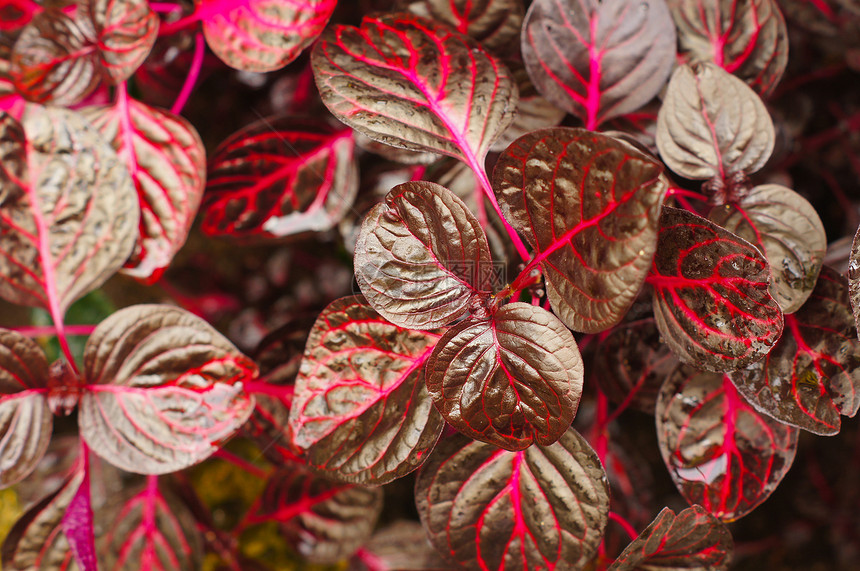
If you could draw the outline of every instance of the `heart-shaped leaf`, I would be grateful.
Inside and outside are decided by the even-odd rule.
[[[656,420],[660,449],[672,479],[690,504],[699,504],[722,521],[733,521],[747,514],[760,504],[773,492],[792,464],[797,448],[798,430],[757,412],[737,391],[727,375],[700,371],[681,364],[666,380],[658,398]]]
[[[125,81],[132,75],[148,56],[156,40],[159,24],[159,19],[146,0],[87,0],[89,10],[88,15],[94,24],[102,71],[115,84]]]
[[[0,218],[7,227],[0,235],[0,296],[14,303],[47,308],[57,320],[73,301],[99,286],[125,262],[134,245],[139,217],[138,201],[131,178],[114,151],[79,113],[56,107],[28,106],[20,125],[8,115],[0,115],[0,127],[4,142],[3,156],[15,158],[0,165]]]
[[[655,97],[667,81],[675,60],[675,28],[665,0],[647,0],[640,2],[624,0],[535,0],[527,14],[522,33],[522,54],[527,69],[537,89],[548,99],[565,110],[578,116],[589,130],[594,130],[605,120],[634,111]]]
[[[127,167],[135,183],[141,210],[138,239],[130,259],[125,264],[123,272],[147,283],[153,283],[158,280],[186,239],[202,197],[206,172],[205,148],[194,127],[187,120],[168,111],[154,108],[128,97],[124,88],[120,88],[115,105],[85,109],[84,114],[111,144]]]
[[[670,571],[692,570],[725,571],[729,566],[734,548],[731,534],[724,524],[700,506],[695,505],[676,514],[668,508],[664,508],[653,522],[618,556],[607,571],[657,571],[661,570]]]
[[[356,281],[370,304],[389,321],[403,327],[430,329],[446,325],[466,313],[477,300],[490,295],[492,283],[492,260],[486,236],[479,222],[464,203],[449,190],[435,183],[421,181],[401,184],[393,188],[383,200],[369,212],[362,225],[355,249],[355,267]]]
[[[223,62],[236,69],[253,72],[266,72],[280,69],[297,58],[301,52],[315,40],[327,23],[338,0],[293,0],[286,2],[275,0],[196,0],[197,7],[195,15],[202,23],[202,29],[208,45]]]
[[[175,471],[199,462],[209,456],[247,420],[253,408],[253,399],[243,391],[242,382],[256,376],[256,365],[203,320],[179,308],[154,305],[137,305],[118,311],[100,324],[87,342],[84,355],[84,376],[89,384],[81,400],[78,414],[81,434],[93,451],[111,464],[131,472],[157,474]]]
[[[769,294],[770,273],[767,262],[759,251],[751,244],[707,220],[685,210],[664,207],[661,222],[659,245],[649,282],[653,287],[653,304],[656,323],[664,340],[683,362],[716,372],[738,369],[764,357],[779,339],[783,329],[783,316],[778,304]]]
[[[333,302],[321,313],[310,334],[298,378],[290,418],[295,443],[305,450],[308,463],[332,478],[348,482],[379,485],[405,475],[420,466],[440,436],[444,421],[433,406],[424,381],[424,367],[438,339],[438,334],[401,328],[386,321],[360,297],[347,297]]]
[[[662,159],[673,171],[686,178],[728,181],[736,174],[751,174],[762,168],[770,156],[774,147],[775,135],[772,120],[761,99],[744,82],[713,63],[702,63],[694,66],[682,65],[674,71],[658,115],[656,142]]]
[[[816,286],[806,303],[795,314],[785,316],[786,331],[776,345],[764,359],[732,373],[731,377],[738,389],[758,410],[783,422],[822,435],[832,435],[839,432],[841,424],[840,414],[853,417],[860,407],[860,342],[857,338],[856,326],[849,304],[848,282],[841,274],[825,266],[821,270]]]
[[[536,253],[526,270],[540,268],[546,281],[547,294],[554,311],[567,326],[576,331],[599,332],[616,324],[626,312],[644,282],[656,247],[660,208],[668,186],[661,164],[627,144],[607,136],[579,129],[559,127],[532,132],[515,141],[500,157],[495,168],[493,183],[503,214],[513,226],[524,235]]]
[[[281,116],[261,120],[235,133],[218,147],[211,161],[207,185],[202,228],[207,234],[245,238],[279,238],[310,231],[325,231],[337,224],[353,204],[358,188],[358,174],[354,157],[354,139],[349,131],[334,129],[322,121]]]
[[[776,0],[721,0],[717,1],[687,0],[667,0],[677,28],[681,54],[691,63],[710,61],[743,79],[760,94],[765,95],[771,92],[779,81],[788,62],[788,36],[785,21]]]
[[[469,569],[535,570],[540,569],[582,569],[598,548],[608,519],[609,503],[609,485],[596,454],[576,431],[571,429],[557,442],[549,446],[533,446],[521,452],[504,451],[488,444],[457,437],[443,442],[420,471],[415,493],[419,515],[432,543],[447,558]]]
[[[814,207],[804,198],[792,190],[776,184],[758,185],[739,202],[716,208],[709,214],[709,218],[720,226],[755,245],[766,256],[770,269],[771,277],[770,292],[785,313],[793,313],[801,307],[814,288],[827,248],[827,241],[824,227]]]

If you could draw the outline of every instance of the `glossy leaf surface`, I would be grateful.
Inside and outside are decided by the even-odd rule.
[[[536,253],[529,267],[541,269],[546,280],[547,294],[554,311],[569,328],[583,332],[599,332],[617,323],[626,312],[645,280],[656,245],[660,209],[667,187],[660,163],[616,139],[584,130],[559,127],[532,132],[515,141],[500,157],[495,168],[493,185],[503,213],[513,227],[522,233]]]
[[[720,226],[755,245],[766,257],[770,268],[771,278],[770,292],[785,313],[793,313],[801,307],[814,288],[827,248],[827,239],[824,227],[814,207],[804,198],[789,188],[774,184],[758,185],[739,202],[716,208],[709,214],[709,218]]]
[[[84,378],[90,383],[80,403],[79,418],[81,435],[95,452],[111,464],[131,472],[154,474],[172,472],[199,462],[210,455],[246,421],[253,408],[253,399],[243,391],[242,382],[256,376],[256,365],[203,320],[183,310],[171,306],[137,305],[118,311],[98,326],[87,342],[84,357]]]
[[[424,367],[438,339],[438,334],[401,328],[386,321],[360,297],[347,297],[333,302],[321,313],[310,334],[296,385],[290,420],[295,443],[305,450],[308,463],[331,478],[349,482],[379,485],[400,477],[415,469],[423,462],[441,434],[444,421],[434,407],[424,381]]]
[[[649,0],[635,3],[624,0],[535,0],[527,14],[522,34],[522,50],[524,62],[535,85],[545,97],[560,107],[582,119],[588,129],[593,130],[605,120],[634,111],[657,95],[669,77],[674,63],[676,36],[671,16],[664,0]]]
[[[147,0],[88,0],[88,16],[92,19],[98,44],[102,72],[115,84],[125,81],[132,75],[148,56],[156,40],[159,24],[158,16],[151,9]]]
[[[486,236],[479,222],[464,203],[449,190],[434,183],[420,181],[401,184],[393,188],[380,203],[372,209],[363,222],[356,245],[355,265],[356,281],[370,304],[388,320],[403,327],[429,329],[446,325],[464,314],[480,297],[491,295],[492,261]]]
[[[132,175],[138,195],[141,213],[137,242],[130,258],[124,265],[123,272],[149,284],[157,281],[185,241],[201,201],[206,174],[206,159],[203,144],[194,127],[185,119],[168,111],[155,108],[130,98],[122,91],[117,97],[117,104],[85,109],[85,115],[113,147]]]
[[[419,473],[415,494],[419,514],[432,543],[442,554],[466,568],[485,569],[546,569],[569,570],[582,569],[597,549],[607,523],[609,506],[609,485],[596,454],[576,431],[571,429],[556,443],[546,447],[534,446],[519,452],[502,451],[491,445],[458,437],[443,442]]]
[[[741,393],[761,411],[781,421],[821,435],[831,435],[839,432],[841,424],[840,415],[853,417],[860,407],[860,342],[857,338],[856,325],[849,305],[847,280],[831,268],[823,267],[814,290],[802,308],[794,314],[786,316],[786,331],[771,352],[762,360],[732,374],[732,379]]]
[[[682,365],[673,372],[663,385],[657,404],[657,429],[661,453],[674,482],[688,502],[701,505],[712,514],[725,521],[733,521],[749,513],[772,493],[792,464],[797,448],[798,430],[757,412],[738,392],[728,377],[718,373],[704,372]]]
[[[196,0],[196,14],[202,23],[204,36],[209,47],[224,63],[236,69],[253,72],[266,72],[280,69],[297,58],[301,52],[316,39],[327,23],[336,5],[336,0],[298,0],[286,2],[275,0]]]
[[[783,329],[783,316],[778,304],[769,294],[769,268],[766,260],[754,246],[707,220],[684,210],[665,207],[662,215],[658,251],[649,281],[654,289],[653,304],[656,323],[664,340],[682,361],[711,371],[728,371],[745,366],[764,357],[779,339]]]
[[[354,139],[349,131],[334,129],[322,121],[281,116],[260,120],[234,134],[220,145],[212,158],[207,185],[202,228],[207,234],[245,238],[280,238],[305,232],[329,230],[340,221],[353,204],[358,188],[358,174],[354,157]]]

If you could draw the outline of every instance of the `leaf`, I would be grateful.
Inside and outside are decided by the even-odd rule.
[[[523,569],[582,569],[597,550],[608,519],[609,503],[609,485],[596,454],[576,431],[571,429],[557,442],[547,447],[535,446],[519,452],[504,451],[488,444],[457,437],[443,442],[418,474],[415,494],[419,515],[432,543],[446,557],[467,568],[518,570]]]
[[[814,288],[827,248],[827,241],[824,227],[814,207],[804,198],[789,188],[774,184],[757,185],[739,202],[718,207],[711,211],[709,218],[718,225],[755,245],[766,257],[770,268],[771,278],[770,293],[785,313],[793,313],[801,307]]]
[[[788,36],[785,22],[777,2],[773,0],[721,0],[717,2],[704,2],[700,0],[666,0],[677,28],[681,54],[689,63],[712,62],[743,79],[763,97],[771,93],[783,74],[788,60]]]
[[[607,136],[578,129],[561,127],[532,132],[515,141],[499,158],[494,172],[493,185],[503,213],[514,228],[523,233],[536,253],[528,268],[540,268],[543,273],[551,306],[560,319],[572,330],[591,333],[605,330],[620,321],[643,284],[656,246],[660,208],[668,186],[661,164],[627,144]]]
[[[47,308],[57,319],[72,302],[99,286],[125,262],[134,244],[139,211],[132,181],[116,154],[91,125],[78,113],[55,107],[28,106],[22,120],[23,130],[9,115],[0,115],[0,132],[14,133],[11,153],[15,159],[10,170],[6,161],[0,167],[4,172],[0,177],[0,219],[6,227],[0,234],[0,296],[13,303]]]
[[[444,25],[409,14],[395,14],[375,18],[365,17],[360,28],[336,26],[325,31],[312,51],[311,60],[317,85],[323,102],[338,119],[372,139],[394,146],[419,151],[442,153],[462,160],[477,170],[482,170],[483,160],[493,142],[512,121],[517,102],[516,84],[504,65],[473,40]]]
[[[656,141],[661,157],[670,169],[682,176],[694,179],[717,178],[726,182],[736,173],[751,174],[762,168],[773,151],[775,138],[773,123],[761,99],[741,80],[712,63],[702,63],[694,66],[681,65],[673,73],[658,117]]]
[[[203,32],[208,45],[215,55],[230,67],[248,72],[267,72],[280,69],[296,59],[302,51],[314,41],[326,25],[336,5],[336,0],[301,0],[286,2],[274,0],[196,0],[196,16],[201,20]]]
[[[304,232],[329,230],[339,222],[352,206],[358,189],[358,174],[354,158],[354,140],[349,130],[335,130],[323,121],[282,116],[261,120],[235,133],[219,146],[211,161],[206,191],[202,229],[209,235],[224,235],[239,238],[280,238]]]
[[[773,492],[792,464],[797,448],[798,430],[758,413],[737,391],[728,376],[700,371],[681,365],[666,379],[657,402],[657,430],[661,453],[673,480],[689,504],[699,504],[715,516],[727,522],[743,517],[764,501]]]
[[[244,392],[242,382],[256,376],[256,365],[203,320],[179,308],[154,305],[137,305],[118,311],[99,325],[87,341],[84,357],[84,376],[89,384],[81,400],[78,415],[81,435],[94,452],[115,466],[136,473],[159,474],[175,471],[197,463],[210,455],[246,421],[253,408],[253,398]]]
[[[675,28],[665,0],[646,0],[634,3],[626,0],[535,0],[526,16],[521,42],[524,62],[535,86],[547,99],[583,120],[587,129],[593,130],[604,121],[636,110],[658,94],[668,79],[674,63],[675,51]]]
[[[728,569],[731,560],[734,547],[731,534],[724,524],[700,506],[694,505],[676,514],[668,508],[664,508],[653,522],[618,556],[608,571],[664,570],[671,571],[688,569],[693,570],[722,571]]]
[[[406,329],[389,323],[374,311],[362,297],[351,296],[335,301],[320,314],[309,336],[290,414],[290,424],[296,444],[305,450],[308,464],[334,480],[378,486],[403,476],[422,464],[441,434],[445,422],[434,407],[424,382],[424,366],[438,338],[439,334]]]
[[[146,0],[87,0],[88,14],[93,24],[98,47],[102,72],[115,84],[125,81],[132,75],[148,56],[156,40],[159,24],[159,19]]]
[[[64,511],[61,522],[61,528],[66,537],[75,562],[84,571],[98,571],[98,565],[96,555],[91,490],[89,454],[85,446],[82,446],[84,458],[79,470],[83,472],[83,477],[79,487]]]
[[[584,375],[582,360],[573,335],[553,314],[539,307],[523,303],[509,303],[487,317],[472,316],[451,327],[438,342],[427,364],[427,388],[441,414],[451,426],[470,437],[510,450],[522,450],[534,443],[548,445],[559,439],[569,427],[578,408]]]
[[[786,316],[786,330],[781,339],[764,359],[743,369],[732,373],[731,377],[738,389],[759,411],[785,423],[822,435],[838,434],[841,424],[840,415],[854,416],[860,407],[860,344],[857,338],[856,326],[849,304],[848,280],[834,270],[823,266],[814,290],[802,308],[794,314]]]
[[[206,176],[206,160],[204,146],[194,127],[185,119],[168,111],[155,108],[130,98],[122,89],[114,105],[86,108],[83,113],[110,143],[127,167],[135,184],[141,211],[141,216],[136,246],[122,271],[149,284],[158,280],[186,239],[201,200]]]
[[[783,316],[778,304],[769,294],[769,271],[767,262],[754,246],[707,220],[684,210],[664,206],[661,220],[660,239],[649,282],[654,288],[653,304],[656,323],[664,340],[682,361],[710,371],[722,372],[740,368],[763,358],[779,339],[783,329]]]
[[[355,267],[356,281],[370,304],[386,319],[402,327],[429,329],[447,325],[463,315],[479,300],[489,296],[492,283],[492,260],[486,236],[479,222],[464,203],[449,190],[434,183],[419,181],[397,185],[368,214],[362,224],[355,250]]]
[[[859,226],[852,242],[851,251],[849,255],[849,259],[847,275],[849,284],[849,300],[858,332],[858,339],[860,339],[860,228]],[[3,154],[0,154],[0,164],[2,164],[4,158]]]
[[[4,488],[22,480],[34,470],[48,448],[53,428],[53,418],[45,397],[49,366],[44,354],[35,342],[13,331],[0,329],[0,488]]]
[[[366,563],[375,562],[381,562],[382,569],[391,570],[401,569],[418,570],[437,570],[446,568],[446,562],[429,542],[426,534],[422,525],[415,521],[404,519],[399,519],[376,532],[362,548],[364,552],[370,554],[370,558],[362,560],[358,557],[353,558],[347,571],[374,571],[380,567],[371,567]]]

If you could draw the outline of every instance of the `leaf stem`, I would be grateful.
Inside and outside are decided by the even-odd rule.
[[[168,2],[150,2],[149,6],[154,12],[161,13],[167,13],[181,10],[182,8],[179,4]]]
[[[227,462],[257,477],[266,480],[269,476],[269,471],[254,464],[222,448],[213,453],[213,457]]]
[[[179,115],[187,102],[196,83],[199,78],[205,53],[205,44],[202,32],[198,31],[195,35],[195,42],[193,58],[186,80],[175,102],[171,108],[173,114]]]
[[[478,163],[477,159],[472,154],[467,154],[468,164],[475,174],[484,196],[489,200],[494,209],[505,228],[506,232],[509,236],[523,261],[529,261],[531,256],[521,238],[514,228],[508,223],[501,210],[484,167]],[[483,208],[483,203],[479,196],[479,208]]]
[[[49,335],[55,336],[58,335],[56,326],[21,326],[19,327],[11,327],[10,329],[26,337],[39,337]],[[65,335],[76,336],[87,336],[91,334],[96,327],[93,325],[69,325],[65,327]]]
[[[163,23],[160,27],[158,33],[159,37],[173,34],[193,26],[199,22],[200,17],[197,11],[191,14],[173,22]]]
[[[629,522],[629,521],[622,516],[616,513],[617,512],[610,511],[608,515],[609,519],[615,522],[621,526],[629,537],[631,541],[635,540],[638,536],[638,534],[633,526]]]

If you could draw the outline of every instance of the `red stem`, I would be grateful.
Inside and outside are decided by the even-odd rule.
[[[13,327],[9,328],[26,337],[37,337],[49,335],[59,335],[55,326],[50,325],[48,326],[29,326]],[[87,336],[91,334],[96,327],[93,325],[69,325],[65,327],[65,334],[72,336]]]
[[[291,401],[294,394],[295,387],[291,385],[277,385],[269,383],[257,381],[243,382],[245,391],[252,394],[262,394],[275,397],[282,400]]]
[[[633,526],[622,516],[614,512],[610,511],[609,514],[609,519],[619,524],[624,530],[626,534],[627,534],[631,541],[636,539],[638,536],[638,534]]]
[[[205,53],[205,42],[202,32],[198,31],[195,35],[195,42],[193,58],[186,80],[174,104],[171,109],[172,113],[179,115],[187,102],[199,77]]]
[[[267,479],[269,475],[268,471],[222,448],[217,451],[213,454],[213,457],[228,462],[257,477],[263,479]]]

